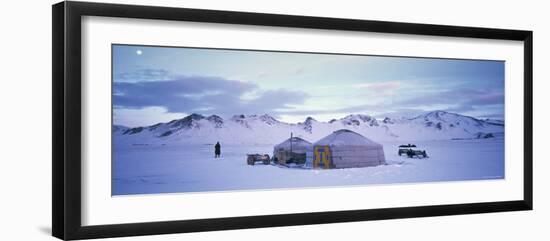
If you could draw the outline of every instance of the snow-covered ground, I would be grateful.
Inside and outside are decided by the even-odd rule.
[[[381,184],[496,179],[504,178],[504,138],[499,135],[494,138],[482,139],[450,140],[419,141],[413,142],[421,149],[425,149],[430,157],[425,159],[413,159],[397,155],[398,145],[407,143],[393,141],[383,142],[387,165],[373,167],[321,170],[287,168],[269,165],[260,165],[250,166],[246,164],[246,153],[272,153],[274,145],[232,145],[222,143],[222,158],[214,158],[214,148],[212,144],[153,143],[141,145],[115,145],[113,163],[113,195],[216,191],[271,189],[280,188],[297,188]]]

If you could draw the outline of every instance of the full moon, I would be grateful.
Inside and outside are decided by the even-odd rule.
[[[137,50],[136,53],[138,55],[142,55],[143,51],[142,53],[142,50]]]

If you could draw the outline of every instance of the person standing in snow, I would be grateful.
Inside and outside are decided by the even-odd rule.
[[[216,158],[220,157],[221,151],[221,146],[219,142],[217,142],[215,146],[215,158]]]

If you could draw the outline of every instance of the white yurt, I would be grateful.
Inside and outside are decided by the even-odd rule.
[[[292,158],[303,164],[305,161],[306,153],[307,149],[311,146],[311,143],[299,137],[292,137],[275,146],[274,145],[273,156],[277,161],[277,163],[284,164]]]
[[[331,134],[321,139],[308,148],[306,155],[306,167],[315,168],[345,168],[360,167],[375,166],[385,164],[385,157],[382,145],[367,138],[355,132],[345,129],[335,131]]]

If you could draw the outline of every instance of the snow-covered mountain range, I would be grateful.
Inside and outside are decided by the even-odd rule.
[[[277,144],[289,138],[291,132],[296,136],[301,137],[311,142],[316,141],[336,130],[347,129],[357,132],[375,141],[435,140],[452,139],[489,138],[502,135],[504,131],[504,122],[500,121],[478,119],[471,117],[443,111],[433,111],[411,118],[391,118],[377,119],[368,115],[358,114],[349,115],[340,119],[334,119],[328,122],[318,121],[310,117],[300,123],[286,123],[266,114],[262,115],[236,115],[228,119],[224,119],[216,115],[207,116],[192,114],[184,118],[148,126],[131,128],[114,125],[112,130],[116,145],[135,144],[171,143],[190,144],[209,144],[218,141],[228,144]]]

